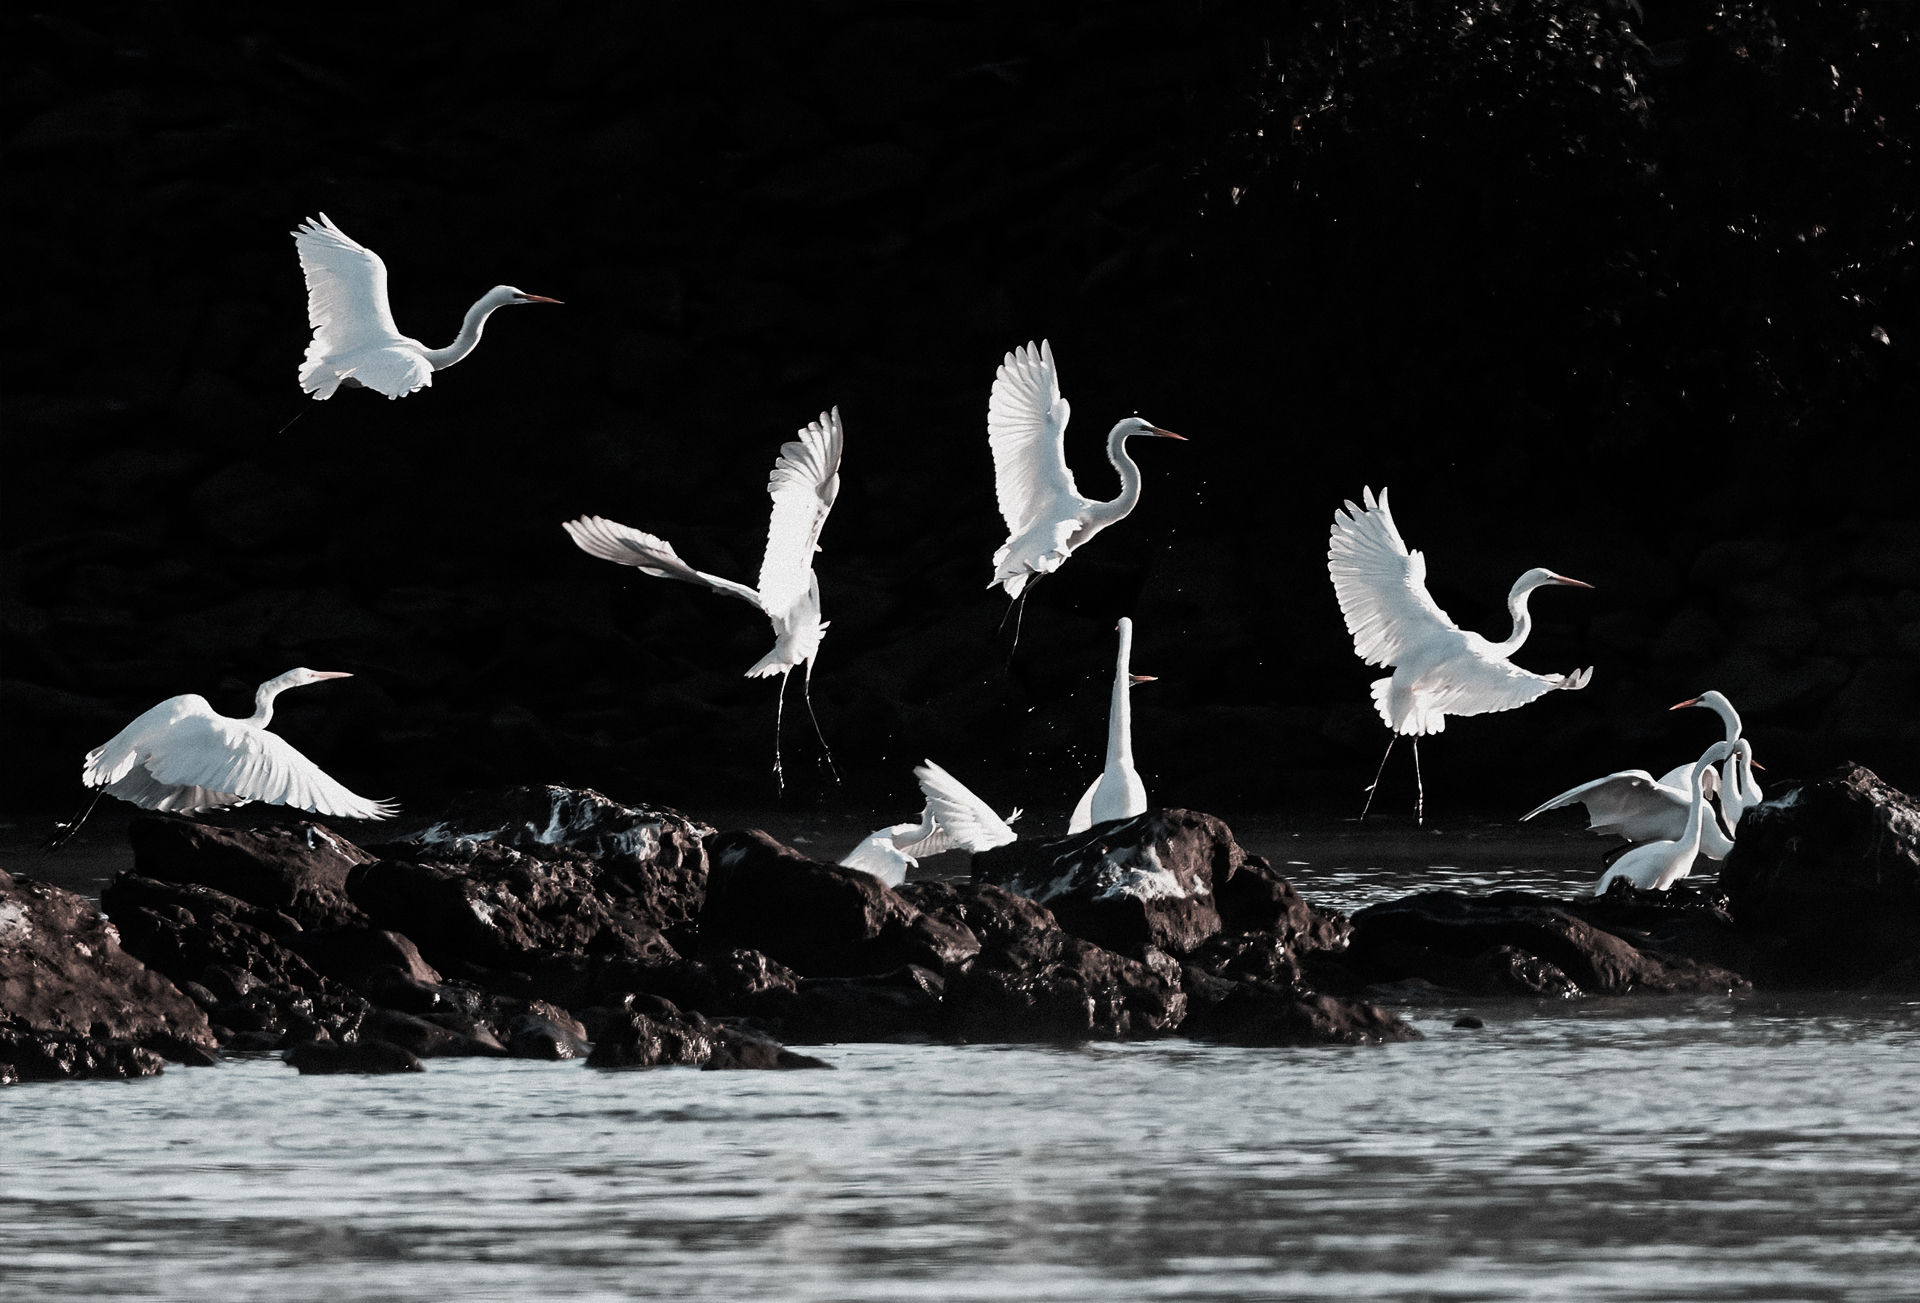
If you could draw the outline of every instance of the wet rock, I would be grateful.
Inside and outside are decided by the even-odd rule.
[[[1738,839],[1719,876],[1733,916],[1743,929],[1779,936],[1786,943],[1765,974],[1768,980],[1803,985],[1858,985],[1920,954],[1920,801],[1892,787],[1863,767],[1848,763],[1823,778],[1804,782],[1749,810],[1741,821]]]
[[[159,1072],[162,1059],[207,1064],[216,1043],[206,1013],[164,976],[122,949],[117,930],[84,898],[50,885],[0,872],[0,1056],[23,1080],[84,1076],[145,1076]]]
[[[1375,1045],[1423,1039],[1418,1030],[1375,1004],[1340,996],[1302,991],[1267,981],[1237,981],[1203,1001],[1196,995],[1194,1009],[1180,1030],[1193,1038],[1250,1046]]]
[[[135,873],[165,882],[205,886],[258,907],[279,912],[309,927],[365,922],[345,895],[348,872],[373,857],[321,824],[307,821],[249,827],[228,827],[178,815],[145,813],[134,819],[127,830],[135,855]]]
[[[1641,949],[1698,960],[1735,971],[1753,979],[1770,971],[1783,942],[1740,928],[1730,913],[1730,901],[1723,890],[1683,881],[1664,891],[1640,890],[1624,879],[1616,879],[1602,897],[1577,897],[1564,903],[1566,910]]]
[[[293,923],[286,915],[244,902],[223,892],[195,884],[176,884],[122,871],[102,893],[102,906],[113,920],[127,951],[176,982],[202,981],[209,968],[252,974],[255,981],[317,991],[322,989],[321,977],[306,961],[279,943],[281,938],[301,931],[296,924],[275,935],[247,919],[282,926]],[[235,997],[215,987],[212,992],[221,1000]]]
[[[1060,924],[1045,905],[996,885],[979,882],[954,883],[930,880],[902,885],[896,892],[927,915],[948,924],[970,930],[984,944],[998,942],[1026,932],[1057,929]]]
[[[1522,892],[1500,892],[1479,898],[1440,890],[1370,907],[1356,914],[1348,961],[1364,982],[1379,982],[1422,976],[1452,989],[1509,994],[1566,994],[1566,982],[1588,994],[1704,992],[1746,988],[1749,984],[1737,973],[1701,961],[1636,949],[1632,944],[1577,917],[1558,901]]]
[[[584,1026],[563,1011],[552,1007],[536,1004],[535,1008],[511,1018],[505,1025],[502,1039],[512,1057],[557,1061],[587,1057],[590,1051]]]
[[[942,1004],[946,983],[940,974],[914,964],[884,975],[854,978],[806,979],[773,1011],[779,1022],[781,1038],[789,1043],[876,1042],[931,1038],[941,1033],[945,1015]]]
[[[612,1010],[597,1033],[587,1066],[605,1068],[702,1065],[711,1057],[720,1029],[698,1013],[684,1013],[667,1001],[642,996],[625,1002],[623,1008]]]
[[[328,1041],[313,1041],[291,1047],[284,1055],[285,1062],[303,1074],[386,1074],[425,1071],[424,1065],[417,1056],[405,1048],[379,1040],[364,1038],[344,1045]]]
[[[1485,1024],[1483,1020],[1478,1017],[1470,1015],[1463,1015],[1455,1019],[1452,1025],[1455,1029],[1476,1030],[1484,1028]]]
[[[441,975],[424,961],[413,943],[401,933],[356,925],[309,929],[281,939],[283,945],[306,960],[321,975],[358,988],[377,969],[393,968],[421,983],[438,984]]]
[[[1303,981],[1301,966],[1286,940],[1271,932],[1254,931],[1234,934],[1221,933],[1210,939],[1188,955],[1188,966],[1195,967],[1211,976],[1234,980],[1264,980],[1293,987]]]
[[[912,963],[939,971],[978,952],[979,941],[969,929],[925,914],[869,874],[812,860],[758,831],[720,833],[708,844],[710,872],[707,900],[698,925],[705,950],[758,949],[801,974],[812,977],[857,976],[888,972]]]
[[[1215,897],[1225,933],[1271,933],[1287,944],[1294,953],[1337,952],[1345,949],[1352,932],[1352,922],[1340,911],[1318,909],[1303,900],[1290,882],[1275,870],[1264,857],[1244,854],[1235,843],[1221,849],[1215,844]]]
[[[790,1051],[776,1043],[733,1028],[723,1028],[718,1031],[710,1055],[702,1065],[702,1071],[744,1070],[831,1069],[833,1065],[822,1060]]]
[[[1047,906],[1064,930],[1121,953],[1145,944],[1183,955],[1222,929],[1222,918],[1214,897],[1216,869],[1228,876],[1245,860],[1225,824],[1212,816],[1183,810],[1151,810],[1130,820],[1112,821],[1060,839],[1023,839],[974,856],[973,881],[1000,885]]]
[[[1178,984],[1146,964],[1111,952],[1059,929],[1027,932],[985,947],[947,985],[945,1003],[949,1031],[971,1041],[1021,1042],[1135,1038],[1165,1034],[1178,1026],[1186,1014],[1186,996]]]
[[[390,1009],[377,1009],[362,1023],[360,1037],[400,1046],[420,1058],[449,1057],[499,1056],[509,1052],[487,1031],[481,1039],[425,1019]]]

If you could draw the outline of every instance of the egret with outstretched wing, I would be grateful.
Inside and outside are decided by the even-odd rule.
[[[1370,685],[1375,707],[1393,733],[1380,772],[1399,735],[1414,737],[1418,820],[1424,822],[1424,795],[1416,746],[1420,735],[1443,732],[1447,715],[1476,715],[1518,708],[1554,689],[1584,689],[1591,677],[1591,668],[1562,675],[1542,675],[1518,667],[1510,661],[1532,630],[1528,601],[1531,590],[1545,585],[1592,586],[1543,568],[1530,569],[1515,582],[1507,599],[1513,631],[1499,644],[1457,626],[1427,593],[1424,554],[1408,549],[1391,516],[1385,488],[1376,500],[1370,487],[1363,492],[1364,508],[1348,501],[1334,514],[1328,557],[1329,572],[1357,654],[1369,665],[1392,666],[1393,674]],[[1368,790],[1368,809],[1380,774]]]
[[[469,308],[456,339],[445,348],[433,349],[399,332],[388,302],[388,272],[381,257],[342,232],[323,212],[293,232],[308,291],[308,313],[313,336],[298,374],[302,388],[316,399],[329,399],[340,386],[364,386],[396,399],[431,385],[433,372],[456,364],[477,346],[488,317],[499,307],[560,301],[501,284],[490,290]]]
[[[1018,837],[1010,825],[1021,817],[1017,808],[1003,820],[990,806],[945,770],[929,760],[913,771],[926,801],[920,820],[876,830],[839,863],[869,873],[888,886],[898,886],[920,859],[958,848],[975,853],[1014,842]]]
[[[779,749],[787,674],[804,664],[803,687],[811,716],[809,676],[829,622],[821,619],[820,587],[812,566],[821,533],[839,489],[843,434],[837,407],[802,429],[797,439],[784,444],[770,476],[771,518],[757,589],[695,569],[682,560],[666,540],[598,516],[582,517],[562,525],[578,547],[590,554],[656,576],[699,584],[749,603],[767,615],[775,634],[775,646],[744,674],[748,677],[783,677],[776,712],[775,775],[782,791],[785,785]]]
[[[1687,821],[1677,838],[1653,841],[1635,846],[1611,865],[1596,884],[1595,895],[1604,895],[1615,879],[1623,879],[1644,890],[1665,890],[1689,874],[1701,850],[1704,831],[1713,818],[1707,803],[1711,785],[1706,778],[1714,764],[1726,758],[1734,748],[1723,741],[1712,744],[1691,769],[1692,790]]]

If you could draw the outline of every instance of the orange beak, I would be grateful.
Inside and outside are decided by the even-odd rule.
[[[562,304],[560,300],[544,296],[522,293],[517,296],[519,300],[524,302]]]
[[[338,678],[353,677],[352,672],[327,672],[313,671],[315,679],[333,679]]]
[[[1130,674],[1129,679],[1130,684],[1136,684],[1157,681],[1157,676]]]
[[[1765,766],[1756,761],[1751,760],[1748,762],[1752,768],[1765,771]]]
[[[1555,579],[1557,583],[1567,586],[1574,586],[1588,589],[1592,589],[1593,585],[1556,574]]]
[[[1701,698],[1698,697],[1683,701],[1669,708],[1671,710],[1676,710],[1696,706],[1700,704]]]
[[[1156,426],[1151,428],[1154,435],[1161,437],[1184,441],[1188,441],[1185,437],[1171,431]]]

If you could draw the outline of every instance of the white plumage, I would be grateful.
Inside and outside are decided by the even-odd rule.
[[[1017,808],[1004,821],[978,796],[930,759],[913,771],[927,802],[919,821],[876,830],[839,863],[868,873],[890,886],[898,886],[920,859],[958,848],[976,853],[1013,842],[1018,836],[1009,825],[1021,816]]]
[[[1710,785],[1704,777],[1715,763],[1727,757],[1733,748],[1722,740],[1711,745],[1691,769],[1693,792],[1686,823],[1677,838],[1654,841],[1635,846],[1611,865],[1596,884],[1595,895],[1603,895],[1615,879],[1624,879],[1644,890],[1665,890],[1689,874],[1701,850],[1703,832],[1711,816],[1707,803]]]
[[[753,605],[768,617],[775,635],[775,646],[745,673],[749,677],[782,676],[781,711],[784,699],[784,678],[796,666],[805,665],[807,680],[829,622],[822,619],[819,585],[812,562],[826,520],[839,490],[843,434],[837,407],[800,431],[797,440],[784,444],[768,481],[772,510],[757,589],[695,569],[682,560],[666,540],[598,516],[582,517],[562,525],[578,547],[596,557],[639,569],[645,574],[700,584]],[[776,714],[776,775],[780,772]]]
[[[329,399],[341,385],[364,386],[396,399],[432,384],[432,372],[456,364],[478,344],[487,317],[498,308],[519,304],[560,302],[503,285],[492,288],[469,308],[455,342],[435,350],[399,332],[389,307],[387,269],[379,255],[350,238],[323,213],[317,220],[310,219],[293,232],[308,290],[308,313],[313,335],[298,375],[302,389],[317,399]]]
[[[1133,511],[1141,490],[1140,471],[1124,449],[1126,439],[1138,435],[1183,439],[1136,416],[1117,422],[1108,436],[1108,457],[1121,478],[1121,494],[1109,503],[1090,500],[1079,493],[1064,456],[1064,441],[1071,405],[1062,397],[1049,342],[1043,341],[1036,347],[1030,343],[1007,354],[992,387],[988,415],[989,442],[994,456],[998,504],[1010,535],[994,556],[994,584],[1002,584],[1010,597],[1018,597],[1032,578],[1053,572],[1080,546]]]
[[[1108,741],[1104,769],[1084,793],[1070,817],[1068,834],[1083,831],[1098,823],[1135,817],[1148,809],[1148,796],[1134,763],[1130,719],[1130,689],[1133,684],[1154,681],[1153,676],[1133,675],[1130,670],[1132,620],[1123,617],[1115,628],[1119,636],[1116,668],[1110,704]]]
[[[1356,653],[1369,665],[1392,666],[1393,674],[1370,685],[1376,709],[1395,736],[1408,735],[1418,736],[1444,731],[1447,715],[1476,715],[1518,708],[1555,689],[1583,689],[1591,679],[1592,668],[1561,675],[1543,675],[1517,667],[1509,658],[1524,644],[1532,625],[1527,603],[1532,590],[1543,585],[1592,586],[1543,568],[1530,569],[1514,583],[1507,601],[1513,623],[1510,637],[1499,643],[1458,627],[1427,593],[1424,554],[1408,549],[1391,516],[1385,488],[1376,500],[1370,487],[1363,492],[1364,508],[1348,501],[1334,514],[1328,556],[1329,571]]]
[[[173,697],[144,712],[111,740],[87,754],[83,770],[83,783],[148,810],[185,811],[254,802],[285,805],[337,818],[386,819],[398,812],[396,804],[359,797],[332,778],[283,738],[267,731],[276,695],[289,688],[351,675],[297,668],[259,685],[255,713],[248,719],[236,719],[216,714],[205,699],[195,693]]]

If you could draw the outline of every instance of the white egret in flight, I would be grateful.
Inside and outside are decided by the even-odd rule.
[[[1017,808],[1004,820],[984,801],[930,759],[913,771],[927,801],[919,821],[876,830],[839,863],[869,873],[888,886],[900,885],[919,859],[957,848],[976,853],[1013,842],[1018,836],[1009,825],[1021,816]]]
[[[1518,708],[1552,690],[1585,688],[1593,669],[1544,676],[1518,667],[1509,658],[1523,645],[1532,627],[1527,603],[1532,590],[1543,585],[1592,586],[1543,568],[1530,569],[1515,582],[1507,599],[1513,630],[1499,644],[1457,626],[1427,592],[1424,554],[1408,549],[1394,523],[1384,487],[1376,501],[1370,487],[1363,492],[1364,510],[1349,500],[1334,514],[1328,557],[1329,572],[1357,654],[1369,665],[1393,666],[1393,674],[1370,685],[1375,707],[1393,733],[1363,810],[1363,820],[1395,740],[1403,734],[1412,736],[1418,789],[1416,819],[1424,822],[1424,791],[1419,769],[1417,737],[1443,731],[1447,715],[1476,715]]]
[[[1693,793],[1686,823],[1678,838],[1650,842],[1635,846],[1611,865],[1596,884],[1595,895],[1604,895],[1615,879],[1626,879],[1642,890],[1665,890],[1689,874],[1702,846],[1703,832],[1712,816],[1708,808],[1709,784],[1705,777],[1715,763],[1726,758],[1734,748],[1723,741],[1712,744],[1691,769]]]
[[[749,603],[769,617],[776,639],[774,648],[744,673],[750,678],[783,677],[776,710],[775,777],[784,791],[779,745],[786,679],[792,668],[805,665],[804,687],[810,715],[810,674],[829,621],[822,620],[819,584],[811,563],[824,525],[839,490],[843,435],[837,407],[800,431],[798,440],[784,444],[767,483],[773,506],[757,590],[695,569],[682,560],[665,540],[598,516],[582,517],[562,525],[579,548],[599,558],[636,568],[647,574],[699,584]]]
[[[1154,681],[1154,677],[1130,673],[1132,621],[1123,617],[1115,627],[1119,637],[1116,671],[1110,703],[1108,744],[1104,769],[1081,797],[1070,819],[1068,834],[1084,831],[1096,823],[1131,818],[1147,811],[1149,798],[1134,764],[1130,720],[1130,689],[1133,684]]]
[[[1597,834],[1620,836],[1630,842],[1675,841],[1683,835],[1694,802],[1696,763],[1680,765],[1658,779],[1644,770],[1618,771],[1561,793],[1522,816],[1522,822],[1549,810],[1584,804],[1589,814],[1589,829]],[[1741,737],[1741,719],[1726,697],[1714,690],[1669,708],[1701,707],[1713,710],[1722,719],[1731,752],[1720,774],[1708,769],[1702,779],[1708,796],[1719,795],[1730,827],[1737,825],[1739,815],[1759,800],[1750,770],[1752,746]],[[1699,853],[1721,861],[1732,850],[1732,841],[1721,828],[1718,818],[1710,814],[1703,827]],[[1736,785],[1740,795],[1729,792]]]
[[[256,692],[256,709],[250,717],[236,720],[216,713],[206,699],[194,693],[172,697],[143,713],[108,742],[87,754],[82,775],[85,785],[146,809],[181,812],[255,802],[285,805],[336,818],[387,819],[398,813],[397,804],[358,797],[280,736],[267,730],[276,696],[288,689],[351,675],[344,672],[320,672],[301,667],[260,684]],[[59,841],[76,830],[84,815],[65,828]]]
[[[1129,515],[1137,503],[1142,484],[1139,468],[1125,451],[1126,439],[1139,435],[1185,440],[1136,416],[1123,419],[1108,433],[1108,457],[1120,476],[1121,492],[1113,501],[1099,502],[1081,496],[1064,458],[1064,441],[1071,406],[1062,396],[1049,343],[1043,340],[1036,349],[1031,343],[1006,355],[992,387],[988,415],[989,439],[994,458],[998,502],[1010,535],[994,556],[995,575],[989,585],[1002,584],[1010,598],[1019,598],[1030,582],[1054,571],[1075,551],[1101,531]]]
[[[387,269],[378,254],[349,238],[324,213],[293,231],[308,290],[308,310],[313,336],[298,375],[302,388],[316,399],[329,399],[340,385],[369,387],[395,400],[432,384],[432,372],[457,364],[477,345],[489,314],[503,306],[560,301],[501,285],[490,290],[469,308],[454,342],[438,350],[399,333],[389,306]]]

